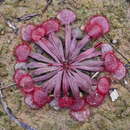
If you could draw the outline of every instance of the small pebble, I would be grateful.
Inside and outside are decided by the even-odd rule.
[[[112,39],[112,43],[115,44],[118,42],[115,38],[113,41]]]
[[[124,78],[124,84],[127,85],[128,85],[127,79],[126,81]]]
[[[54,99],[48,104],[55,110],[59,110],[60,108],[58,105],[58,101]]]
[[[117,100],[119,96],[119,95],[116,89],[112,90],[110,90],[110,95],[111,99],[113,102]]]
[[[27,67],[25,62],[20,62],[22,63],[17,63],[15,66],[15,70],[19,69],[26,70],[27,70]]]
[[[75,39],[81,39],[83,36],[81,30],[77,27],[78,28],[74,28],[72,31],[72,36],[75,37],[77,38]]]
[[[83,25],[79,28],[83,31],[85,28],[85,26]]]

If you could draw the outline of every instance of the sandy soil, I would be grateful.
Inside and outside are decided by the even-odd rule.
[[[40,130],[130,130],[130,86],[127,86],[122,82],[117,81],[113,83],[112,87],[117,88],[120,95],[120,98],[115,102],[111,102],[110,98],[106,98],[105,103],[101,107],[97,108],[91,108],[92,115],[90,119],[84,123],[80,123],[70,118],[67,110],[63,110],[57,111],[54,110],[48,106],[44,107],[42,110],[34,111],[36,110],[31,110],[25,105],[23,101],[23,97],[17,89],[13,88],[5,90],[6,100],[8,104],[12,109],[16,116],[21,120]],[[34,18],[26,22],[20,22],[15,24],[19,27],[23,24],[26,24],[31,22],[35,23],[39,23],[46,19],[56,15],[58,11],[64,8],[69,8],[76,12],[78,19],[75,24],[75,25],[80,27],[84,22],[86,20],[91,16],[97,14],[101,14],[105,15],[109,18],[111,26],[111,31],[106,37],[110,40],[117,40],[116,46],[121,52],[123,54],[130,60],[130,4],[124,0],[53,0],[52,4],[51,4],[46,12],[39,17]],[[12,32],[12,31],[5,23],[5,19],[11,19],[22,16],[22,15],[30,13],[41,13],[41,11],[44,7],[46,3],[45,0],[5,0],[5,2],[0,3],[0,78],[5,84],[9,84],[13,83],[12,77],[14,70],[15,59],[13,56],[13,48],[20,42],[20,38]],[[8,119],[8,118],[0,106],[0,130],[23,130]],[[127,76],[126,79],[130,84],[130,77]],[[124,59],[117,54],[125,63]],[[105,41],[104,39],[100,39],[100,41]]]

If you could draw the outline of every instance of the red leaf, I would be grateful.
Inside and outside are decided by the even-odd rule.
[[[21,44],[17,46],[16,46],[15,50],[14,54],[15,53],[16,58],[18,62],[26,62],[31,51],[31,47],[26,43],[25,42]]]
[[[85,28],[85,32],[87,32],[90,37],[96,39],[97,39],[102,36],[103,32],[102,28],[99,24],[95,23],[93,24],[87,24]]]
[[[104,96],[100,94],[96,91],[90,94],[86,97],[86,102],[91,106],[96,107],[102,104],[104,100],[105,96]]]
[[[43,107],[45,105],[50,102],[50,98],[48,97],[46,92],[41,88],[37,88],[39,87],[35,88],[34,94],[33,95],[33,99],[34,103],[38,105],[39,107]]]
[[[70,114],[75,120],[83,122],[90,117],[90,112],[89,108],[84,108],[86,109],[80,111],[74,112],[76,111],[71,111]]]
[[[108,92],[110,88],[111,82],[110,78],[103,76],[105,77],[101,77],[98,81],[97,85],[97,89],[98,93],[103,94],[101,95],[106,95]]]
[[[45,32],[45,31],[44,27],[40,26],[37,26],[32,32],[31,37],[32,35],[32,39],[33,41],[37,41],[40,40],[43,36],[44,38]]]
[[[41,24],[41,25],[45,30],[46,34],[49,34],[50,33],[59,31],[60,27],[60,22],[56,19],[50,19],[48,20]]]
[[[66,9],[65,9],[60,12],[59,13],[57,16],[57,17],[61,22],[61,23],[66,25],[71,23],[75,21],[76,17],[75,13],[70,10]]]
[[[32,32],[35,28],[35,26],[31,24],[29,24],[27,25],[22,27],[20,31],[21,37],[22,40],[27,41],[32,41],[31,32],[32,34]]]
[[[84,99],[82,98],[78,98],[80,99],[75,99],[74,104],[69,108],[73,111],[79,111],[83,110],[86,104],[85,103]]]
[[[59,106],[63,108],[66,107],[67,108],[73,105],[71,104],[74,104],[74,99],[71,97],[66,96],[59,98]]]
[[[39,109],[39,105],[38,107],[33,101],[33,99],[32,95],[26,95],[26,97],[24,99],[25,104],[27,104],[30,108],[35,109]]]
[[[109,72],[114,72],[116,69],[117,71],[117,69],[119,65],[119,61],[116,56],[115,56],[113,52],[110,52],[106,53],[106,54],[104,58],[105,61],[104,62],[105,70]]]
[[[27,73],[23,70],[17,69],[19,70],[16,70],[14,75],[13,78],[16,83],[17,85],[22,76],[26,74]]]
[[[18,83],[18,85],[22,88],[22,92],[23,91],[26,93],[32,93],[32,92],[34,89],[34,84],[31,76],[27,74],[23,75],[22,75]]]
[[[118,79],[119,80],[123,79],[126,75],[126,69],[123,63],[121,62],[119,62],[119,65],[117,69],[112,73],[114,78]]]
[[[92,25],[92,24],[96,24],[100,25],[101,29],[102,27],[103,33],[104,34],[110,31],[110,25],[108,19],[104,16],[98,15],[94,15],[96,16],[92,16],[89,21],[88,23]]]

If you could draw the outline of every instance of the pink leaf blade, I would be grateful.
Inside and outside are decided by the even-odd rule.
[[[86,58],[88,59],[93,58],[99,56],[103,55],[102,54],[100,51],[96,51],[90,55],[89,54]]]
[[[85,51],[80,54],[79,55],[76,59],[76,61],[81,61],[85,59],[87,59],[85,58],[91,55],[95,52],[95,48],[91,48]]]
[[[51,33],[49,36],[49,39],[56,49],[60,56],[61,56],[62,60],[65,60],[63,47],[62,42],[56,35],[55,33]]]
[[[104,69],[104,67],[94,67],[90,66],[92,67],[88,66],[76,66],[76,68],[83,70],[97,72],[95,71],[102,72]]]
[[[78,99],[80,96],[80,94],[78,86],[73,78],[71,74],[70,73],[68,79],[70,88],[74,97],[74,98]]]
[[[77,43],[77,41],[75,37],[74,37],[71,42],[71,43],[69,51],[69,56],[70,58],[73,54],[75,50]]]
[[[58,73],[55,81],[55,85],[54,94],[55,99],[59,98],[61,95],[61,86],[62,76],[63,72],[61,71],[59,72]]]
[[[98,60],[85,60],[87,61],[83,61],[76,63],[73,64],[77,66],[83,66],[81,65],[86,66],[102,66],[104,63],[104,61]]]
[[[126,75],[127,71],[126,73],[126,69],[123,63],[121,61],[119,65],[119,66],[115,72],[113,73],[112,73],[114,78],[118,79],[119,80],[123,79]]]
[[[92,80],[90,76],[78,70],[76,71],[79,76],[83,79],[87,81],[86,82],[90,85],[92,85]]]
[[[52,53],[42,40],[40,40],[35,43],[39,46],[46,52],[55,60],[59,63],[59,61],[57,57]]]
[[[80,91],[79,91],[79,88],[75,81],[72,82],[72,81],[70,81],[70,84],[71,85],[70,88],[71,88],[73,95],[75,97],[75,99],[78,99],[80,97]],[[74,85],[72,86],[72,85]]]
[[[54,61],[38,53],[32,52],[31,52],[29,56],[34,59],[38,61],[41,61],[47,63],[56,63]]]
[[[99,56],[101,56],[103,54],[99,51],[95,51],[95,52],[87,56],[84,55],[84,56],[79,57],[79,59],[74,61],[79,62],[80,62],[87,59],[93,58]]]
[[[79,72],[77,71],[79,73],[73,73],[75,72],[72,73],[75,79],[76,84],[80,87],[78,88],[81,88],[83,91],[89,93],[87,92],[91,92],[91,87],[90,89],[92,82],[91,84],[91,80],[90,80],[88,75],[84,76],[82,73],[81,75],[79,70]]]
[[[51,72],[50,72],[45,75],[40,76],[36,77],[35,77],[32,79],[36,82],[39,82],[47,80],[55,75],[56,75],[57,71],[53,71]]]
[[[70,26],[71,25],[66,25],[65,28],[65,52],[66,58],[68,56],[70,44],[71,44],[71,36],[72,30]]]
[[[90,38],[87,34],[84,38],[83,36],[83,39],[78,42],[75,50],[73,53],[72,57],[73,57],[77,56],[83,47],[90,41]]]
[[[57,50],[52,43],[48,40],[44,38],[42,38],[42,42],[45,44],[52,54],[54,54],[56,57],[57,58],[61,60],[61,58]]]
[[[90,39],[91,38],[87,35],[86,35],[78,42],[77,47],[80,49],[82,49],[85,45],[89,43]]]
[[[57,79],[57,72],[50,80],[46,81],[43,85],[44,89],[49,93],[51,93],[55,87],[56,77]]]
[[[68,93],[69,87],[68,76],[66,72],[67,71],[64,71],[63,76],[62,87],[64,95],[67,95]]]
[[[29,69],[41,68],[49,66],[48,65],[44,63],[38,62],[31,62],[26,65]]]
[[[49,72],[59,69],[56,67],[47,67],[45,68],[39,68],[31,71],[31,75],[36,76]]]

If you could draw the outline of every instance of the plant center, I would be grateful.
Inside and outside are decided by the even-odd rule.
[[[71,64],[70,66],[69,62],[66,61],[62,63],[62,66],[64,70],[68,70],[71,69]]]

